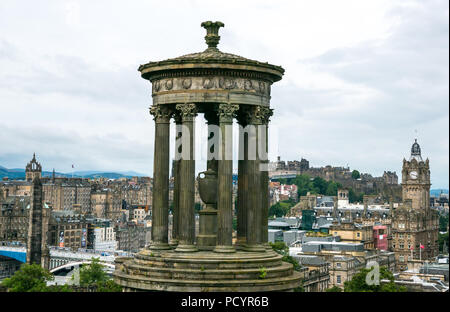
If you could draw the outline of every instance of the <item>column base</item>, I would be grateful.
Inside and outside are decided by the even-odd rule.
[[[265,252],[267,250],[264,245],[260,244],[246,244],[242,249],[243,251],[254,252]]]
[[[236,250],[234,246],[224,245],[219,245],[215,247],[213,251],[217,253],[232,253],[236,252]]]
[[[197,252],[198,250],[198,249],[195,245],[189,244],[191,245],[185,244],[178,244],[178,245],[175,250],[177,252]]]
[[[265,242],[267,243],[263,243],[263,245],[266,249],[271,250],[272,250],[272,248],[270,244],[268,243],[270,242]]]
[[[246,238],[238,237],[237,240],[236,245],[236,249],[239,250],[243,250],[244,247],[245,249],[246,243]]]
[[[169,244],[170,247],[174,248],[179,244],[179,240],[178,239],[174,239],[170,241]]]
[[[168,243],[162,243],[158,242],[156,243],[151,243],[148,249],[153,250],[168,250],[172,249],[169,245]]]

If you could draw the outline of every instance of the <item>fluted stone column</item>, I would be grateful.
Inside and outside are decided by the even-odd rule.
[[[180,112],[182,123],[182,132],[181,158],[179,161],[179,176],[180,180],[179,197],[179,242],[175,251],[184,252],[193,252],[198,250],[194,244],[195,240],[195,211],[194,207],[195,185],[195,164],[194,153],[195,149],[194,142],[194,126],[195,117],[197,114],[197,110],[195,104],[190,103],[186,104],[177,104],[176,109]]]
[[[232,244],[232,206],[233,208],[232,198],[232,125],[235,112],[239,109],[239,105],[225,104],[219,104],[218,109],[220,132],[218,171],[218,200],[217,205],[218,213],[217,220],[218,224],[217,241],[216,247],[213,251],[224,253],[235,252],[235,249]]]
[[[179,242],[179,197],[180,183],[179,168],[179,164],[181,157],[181,146],[178,145],[181,140],[181,129],[182,131],[181,122],[181,117],[179,113],[175,111],[174,115],[175,127],[176,131],[175,136],[176,137],[175,144],[175,158],[173,162],[174,187],[173,194],[172,222],[172,238],[169,244],[173,247],[176,247]]]
[[[261,181],[260,162],[258,152],[258,128],[262,123],[261,111],[259,106],[253,106],[248,111],[248,148],[249,146],[247,163],[248,175],[248,197],[247,220],[247,233],[246,244],[243,249],[247,251],[262,252],[266,250],[264,245],[262,244],[261,229],[262,218],[261,195]]]
[[[247,219],[248,197],[248,168],[247,164],[248,160],[248,134],[246,131],[247,121],[244,107],[242,106],[237,117],[237,120],[239,124],[239,142],[238,165],[238,180],[237,203],[237,247],[240,249],[244,248],[246,244],[247,228]]]
[[[149,248],[152,250],[161,250],[170,249],[168,242],[168,222],[169,200],[169,146],[170,124],[170,119],[172,112],[168,106],[154,105],[150,109],[150,113],[154,116],[155,124],[154,166],[153,167],[153,185],[152,208],[152,242]]]
[[[262,134],[261,143],[265,146],[259,146],[261,153],[259,154],[260,158],[261,189],[261,242],[265,245],[266,249],[272,249],[268,242],[268,222],[269,200],[269,181],[268,168],[269,164],[268,155],[268,127],[269,119],[273,114],[273,110],[267,107],[261,107],[262,124],[259,128],[261,136]]]

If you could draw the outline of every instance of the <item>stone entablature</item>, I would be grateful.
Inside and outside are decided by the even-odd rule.
[[[253,79],[222,76],[189,77],[171,78],[156,80],[152,83],[153,104],[173,104],[183,102],[210,103],[223,103],[240,104],[245,103],[251,105],[269,106],[270,96],[270,83],[265,81]]]

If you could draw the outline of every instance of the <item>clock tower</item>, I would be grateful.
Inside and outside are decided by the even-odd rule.
[[[421,150],[416,138],[411,148],[411,155],[409,160],[403,159],[402,180],[402,193],[403,201],[399,207],[392,212],[392,232],[391,251],[394,251],[396,259],[396,270],[405,270],[413,267],[418,263],[434,259],[438,255],[439,249],[438,240],[439,218],[437,211],[430,207],[429,194],[431,184],[430,179],[429,159],[423,160],[421,154]]]
[[[430,176],[429,161],[428,157],[424,162],[421,156],[421,152],[420,145],[418,144],[416,139],[411,148],[411,155],[408,161],[403,158],[402,181],[402,195],[403,201],[407,200],[411,200],[412,204],[412,209],[427,212],[430,208]]]

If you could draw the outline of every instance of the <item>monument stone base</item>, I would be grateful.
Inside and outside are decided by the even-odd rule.
[[[218,253],[210,251],[201,251],[188,253],[178,252],[171,250],[152,251],[144,248],[133,258],[120,257],[116,259],[116,269],[114,273],[114,281],[123,287],[125,291],[163,291],[186,292],[257,292],[280,291],[291,291],[300,286],[301,274],[293,269],[293,265],[282,261],[282,256],[271,250],[263,252],[252,252],[238,251],[234,253]]]

